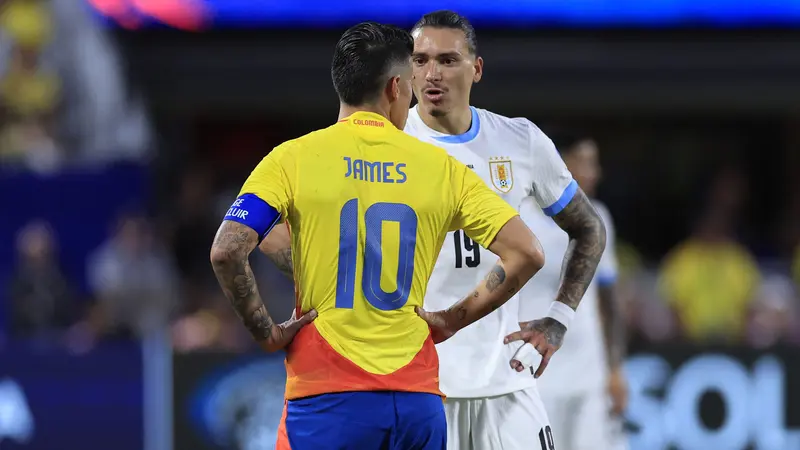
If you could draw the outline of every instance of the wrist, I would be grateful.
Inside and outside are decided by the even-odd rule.
[[[546,316],[551,318],[557,321],[563,325],[568,329],[571,322],[574,318],[576,311],[569,306],[561,302],[557,301],[553,301],[550,306],[550,308]]]
[[[446,328],[453,331],[462,330],[467,324],[467,308],[459,302],[446,310],[446,314],[444,316]]]

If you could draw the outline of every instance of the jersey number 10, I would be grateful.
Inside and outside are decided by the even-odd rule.
[[[365,298],[375,308],[386,311],[398,309],[405,305],[408,300],[412,285],[418,221],[416,213],[409,205],[397,203],[375,203],[368,207],[364,213],[365,227],[365,246],[363,254],[363,263],[362,290]],[[357,264],[359,215],[358,199],[351,199],[344,204],[340,213],[340,229],[336,297],[336,308],[354,308],[355,272]],[[381,286],[381,278],[383,259],[382,251],[383,225],[386,221],[399,222],[399,257],[395,292],[385,292]]]

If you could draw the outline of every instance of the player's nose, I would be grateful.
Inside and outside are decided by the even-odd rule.
[[[441,71],[439,71],[436,64],[429,64],[427,69],[425,73],[425,79],[429,82],[433,82],[441,80]]]

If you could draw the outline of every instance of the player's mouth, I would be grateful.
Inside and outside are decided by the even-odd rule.
[[[427,100],[434,103],[441,101],[445,90],[438,88],[428,88],[423,91],[424,96]]]

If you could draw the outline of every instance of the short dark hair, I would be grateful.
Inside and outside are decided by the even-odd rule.
[[[565,156],[577,149],[577,145],[583,142],[588,141],[593,139],[591,135],[584,133],[573,131],[567,131],[562,130],[551,133],[548,133],[548,137],[552,140],[556,148],[562,156]]]
[[[399,64],[409,64],[413,50],[413,39],[409,32],[398,27],[372,22],[364,22],[352,27],[343,33],[336,45],[331,68],[331,74],[334,86],[341,102],[353,106],[358,106],[375,100],[379,95],[384,83],[392,75],[393,67]]]
[[[425,27],[442,28],[455,29],[460,30],[464,33],[469,51],[474,55],[478,55],[478,49],[476,33],[470,21],[465,17],[451,10],[440,10],[426,14],[416,23],[412,29],[412,33],[418,29]]]

